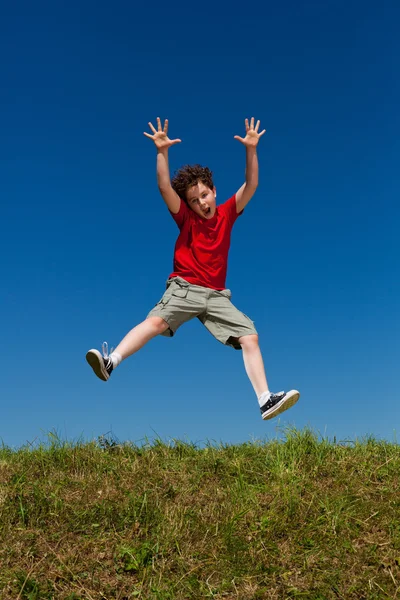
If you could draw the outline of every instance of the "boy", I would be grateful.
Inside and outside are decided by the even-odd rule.
[[[144,321],[131,330],[108,357],[107,343],[103,343],[103,356],[98,350],[92,349],[86,355],[87,361],[99,378],[106,382],[120,362],[140,349],[151,339],[157,335],[173,336],[180,325],[196,316],[217,340],[236,349],[242,349],[245,369],[258,398],[262,419],[271,419],[294,405],[300,396],[297,390],[274,394],[269,391],[262,358],[258,343],[258,335],[253,322],[230,302],[231,292],[225,288],[225,282],[231,231],[234,223],[254,194],[258,185],[258,162],[256,149],[259,139],[266,131],[259,132],[260,120],[254,125],[254,118],[245,120],[246,137],[233,136],[246,147],[246,180],[238,192],[222,205],[216,206],[216,191],[210,170],[199,165],[186,165],[177,172],[171,182],[169,172],[168,151],[171,146],[180,143],[181,139],[169,140],[167,119],[162,129],[160,118],[157,118],[157,130],[149,123],[152,134],[143,134],[153,141],[157,149],[157,179],[160,192],[180,231],[174,251],[174,269],[168,278],[166,292]]]

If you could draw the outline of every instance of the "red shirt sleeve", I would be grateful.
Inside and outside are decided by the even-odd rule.
[[[186,203],[181,198],[181,202],[180,207],[178,213],[173,213],[169,211],[172,217],[176,223],[180,231],[182,229],[183,225],[187,219],[189,215],[189,210],[190,210]]]
[[[236,206],[236,193],[230,198],[226,202],[219,206],[219,210],[224,211],[227,216],[229,222],[232,227],[238,217],[243,214],[243,210],[239,213],[237,213]]]

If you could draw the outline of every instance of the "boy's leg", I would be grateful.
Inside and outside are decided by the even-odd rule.
[[[243,356],[246,372],[257,396],[263,420],[269,419],[276,416],[296,403],[300,395],[296,389],[288,392],[270,393],[268,386],[263,361],[258,342],[258,336],[253,322],[232,304],[230,289],[211,293],[208,301],[206,314],[199,317],[202,322],[214,337],[224,344],[243,351]]]
[[[161,317],[150,317],[132,329],[123,339],[115,349],[114,352],[119,354],[122,360],[130,356],[139,350],[149,341],[153,338],[165,332],[169,326]]]
[[[102,354],[97,350],[90,350],[86,356],[87,361],[101,380],[107,381],[113,369],[123,360],[141,349],[149,340],[158,335],[164,335],[171,338],[182,324],[198,315],[206,306],[205,299],[193,292],[189,293],[189,283],[179,277],[169,280],[166,291],[161,299],[150,312],[145,320],[130,331],[119,344],[109,357],[105,347]]]
[[[242,349],[245,369],[255,392],[258,398],[265,392],[268,392],[268,385],[263,360],[258,341],[258,334],[253,334],[251,335],[246,335],[237,339]]]
[[[149,341],[153,338],[165,332],[169,326],[161,317],[154,316],[148,318],[144,321],[132,329],[123,339],[109,357],[106,353],[103,355],[97,350],[93,349],[88,351],[86,358],[88,362],[97,376],[104,381],[107,381],[114,367],[118,365],[123,360],[136,352],[140,349]]]
[[[238,341],[242,348],[244,361],[246,372],[250,380],[257,395],[260,407],[262,417],[264,420],[271,419],[289,408],[295,404],[299,398],[300,394],[297,390],[284,391],[274,394],[269,391],[262,357],[258,342],[258,335],[246,335],[238,338]]]

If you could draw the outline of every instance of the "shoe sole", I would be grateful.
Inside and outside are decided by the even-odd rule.
[[[93,349],[88,351],[86,355],[86,359],[88,363],[92,368],[97,377],[105,382],[109,379],[109,375],[104,366],[103,358],[101,354],[98,350]]]
[[[265,420],[271,419],[292,407],[298,400],[301,394],[296,390],[292,390],[287,392],[280,402],[271,409],[272,410],[267,412],[262,415],[262,419]]]

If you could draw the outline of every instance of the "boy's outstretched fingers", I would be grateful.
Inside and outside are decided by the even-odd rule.
[[[245,118],[245,125],[246,135],[243,139],[241,136],[234,136],[234,139],[236,139],[242,143],[247,147],[256,146],[258,143],[260,137],[265,134],[266,130],[265,129],[260,132],[258,131],[260,126],[260,120],[257,120],[256,126],[254,126],[254,121],[256,120],[252,117],[249,125],[249,119]]]
[[[168,126],[169,124],[168,119],[165,119],[164,125],[162,128],[161,119],[157,116],[157,130],[150,121],[148,124],[153,134],[150,134],[146,132],[143,132],[145,136],[152,140],[155,144],[158,149],[166,149],[173,145],[181,142],[181,139],[177,139],[171,140],[168,137]]]
[[[166,134],[168,133],[168,119],[165,119],[164,126],[164,128],[163,129]],[[160,127],[161,125],[159,118],[158,119],[159,124],[160,122]]]
[[[156,118],[157,124],[157,130],[156,130],[151,122],[148,123],[154,134],[158,132],[164,131],[165,134],[167,134],[168,130],[168,119],[165,119],[164,125],[163,129],[161,125],[161,121],[160,117],[158,117]]]

